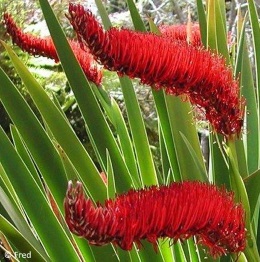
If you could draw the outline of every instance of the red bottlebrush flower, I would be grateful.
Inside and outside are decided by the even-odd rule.
[[[174,41],[178,40],[184,42],[190,42],[191,46],[202,47],[201,37],[199,25],[197,24],[192,24],[190,29],[190,35],[188,38],[188,26],[190,25],[163,25],[159,26],[159,29],[163,37],[167,37],[173,40]]]
[[[239,82],[233,79],[231,68],[227,67],[223,58],[206,50],[199,49],[190,45],[184,45],[177,41],[173,41],[168,38],[149,33],[138,32],[125,29],[112,28],[105,32],[102,27],[89,10],[84,10],[83,6],[79,5],[70,4],[68,17],[78,36],[79,41],[83,42],[91,51],[95,58],[108,69],[133,77],[140,78],[142,83],[154,86],[157,90],[164,88],[168,94],[177,95],[187,95],[192,103],[203,109],[207,118],[217,132],[229,137],[240,133],[243,121],[243,113],[244,104],[239,98]]]
[[[17,45],[24,51],[28,52],[29,54],[42,56],[50,58],[55,60],[55,62],[59,62],[58,53],[57,55],[56,49],[52,40],[51,37],[42,38],[31,35],[32,34],[25,33],[16,25],[13,19],[10,14],[4,13],[4,23],[6,27],[7,31],[11,37],[13,42]],[[84,72],[87,78],[91,81],[98,85],[101,83],[102,76],[101,72],[98,68],[97,64],[92,55],[88,50],[83,51],[80,46],[81,44],[75,41],[69,40],[69,43]]]
[[[233,194],[224,189],[220,189],[213,185],[197,182],[191,182],[173,183],[168,186],[154,186],[139,190],[131,190],[127,193],[117,196],[115,200],[110,199],[105,201],[104,205],[98,204],[95,206],[90,199],[86,199],[84,195],[82,185],[79,181],[74,188],[70,180],[64,204],[65,208],[65,219],[70,230],[77,235],[86,238],[90,244],[101,246],[111,242],[126,250],[131,250],[134,242],[141,246],[140,240],[146,239],[156,247],[156,242],[158,238],[163,238],[167,237],[172,238],[175,242],[179,239],[184,240],[192,236],[197,236],[198,242],[209,248],[210,254],[215,257],[225,254],[229,252],[236,253],[244,250],[246,241],[246,234],[244,216],[244,211],[241,204],[235,204]]]

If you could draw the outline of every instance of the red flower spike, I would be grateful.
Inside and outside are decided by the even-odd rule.
[[[187,42],[188,38],[187,33],[188,30],[187,25],[162,25],[158,27],[163,37],[166,37],[171,39],[174,41],[179,40],[177,41]],[[202,47],[201,37],[199,25],[197,24],[192,24],[191,27],[191,33],[190,40],[190,44],[195,47]]]
[[[235,204],[233,194],[224,189],[220,189],[213,185],[199,182],[191,182],[173,183],[168,186],[153,186],[138,190],[131,190],[125,194],[119,195],[113,200],[109,199],[105,201],[104,205],[99,204],[95,207],[91,200],[84,197],[82,185],[79,181],[74,188],[70,180],[64,204],[65,208],[65,219],[70,230],[77,235],[86,238],[90,244],[100,246],[107,244],[111,242],[126,250],[131,250],[134,242],[140,245],[142,239],[146,239],[156,247],[157,239],[166,237],[173,238],[174,242],[180,239],[185,240],[192,236],[197,236],[198,242],[209,248],[210,254],[215,257],[229,253],[237,253],[245,250],[246,240],[246,235],[244,215],[244,211],[241,204]]]
[[[231,68],[227,67],[223,58],[206,50],[201,49],[188,45],[181,44],[180,41],[173,41],[166,37],[160,36],[150,33],[139,32],[123,29],[112,28],[105,32],[102,27],[89,10],[84,10],[83,6],[79,5],[70,4],[68,17],[76,32],[79,40],[87,47],[88,47],[96,59],[108,69],[116,71],[121,75],[125,74],[131,77],[140,78],[142,83],[154,86],[155,90],[164,88],[168,94],[177,95],[187,95],[192,103],[203,109],[206,117],[217,132],[229,137],[240,133],[242,128],[244,111],[244,102],[239,99],[239,82],[233,79]]]
[[[13,19],[10,14],[4,13],[4,23],[6,27],[7,31],[11,37],[13,42],[14,43],[19,46],[22,50],[27,52],[32,55],[37,56],[37,55],[47,57],[55,60],[55,62],[59,62],[58,53],[57,55],[56,49],[52,40],[51,37],[42,38],[31,35],[32,34],[25,33],[16,25]],[[88,50],[83,51],[80,46],[81,44],[75,41],[69,40],[69,43],[84,72],[86,76],[89,80],[93,82],[98,86],[101,82],[102,75],[100,70],[98,69],[97,64],[92,55]]]

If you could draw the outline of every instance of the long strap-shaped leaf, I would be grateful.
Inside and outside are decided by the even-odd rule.
[[[147,186],[157,184],[158,181],[154,164],[145,127],[142,117],[139,105],[133,87],[132,83],[128,77],[119,78],[124,96],[125,106],[126,104],[127,113],[130,125],[131,132],[133,137],[133,141],[136,155],[138,167],[139,167],[142,184]]]
[[[201,37],[203,45],[206,46],[207,42],[207,27],[206,14],[204,8],[203,1],[201,0],[196,0],[197,3],[198,15],[200,27]]]
[[[136,183],[136,186],[139,187],[141,186],[140,177],[139,178],[138,168],[136,164],[136,159],[135,155],[132,141],[125,121],[122,113],[116,101],[112,97],[111,99],[105,90],[101,89],[93,88],[93,90],[98,99],[115,129],[118,140],[119,145],[125,160],[125,162],[130,172],[133,179]]]
[[[251,0],[247,0],[249,9],[249,15],[253,34],[254,54],[256,73],[256,95],[258,110],[258,124],[259,126],[260,110],[260,48],[259,50],[260,42],[260,29],[258,16],[257,11],[255,4],[255,1]],[[258,156],[258,169],[260,165],[260,140],[258,140],[258,151],[259,149]]]
[[[222,54],[225,57],[227,65],[228,64],[230,64],[230,58],[228,50],[227,41],[226,23],[226,19],[225,6],[226,8],[225,1],[223,0],[217,0],[219,1],[214,1],[215,7],[216,28],[216,32],[217,46],[218,52]],[[210,13],[209,16],[210,18]]]
[[[104,184],[101,180],[98,172],[89,156],[72,129],[59,110],[51,100],[47,94],[12,50],[5,43],[4,45],[16,69],[23,81],[41,114],[57,141],[65,151],[81,175],[85,177],[84,181],[87,186],[89,191],[94,198],[100,200],[105,198],[105,188]],[[17,119],[16,124],[19,131],[24,139],[27,138],[26,143],[32,144],[33,148],[35,142],[30,140],[31,137],[27,135],[28,131],[28,125],[24,124],[24,117],[17,115],[15,108],[7,108],[13,114],[13,118]],[[62,197],[59,199],[58,203],[62,206],[64,196],[67,182],[63,171],[63,178],[60,176],[58,180],[60,184],[63,184],[63,188],[60,188],[59,193]],[[12,87],[7,90],[3,88],[3,92],[7,93],[5,99],[4,103],[12,103],[12,102],[16,96],[18,100],[18,94],[11,93]],[[48,138],[46,134],[44,134],[46,142],[41,147],[46,147],[51,143],[53,154],[56,154],[56,159],[58,155],[51,142]],[[60,162],[60,158],[57,162],[52,162],[53,168]],[[48,162],[43,164],[43,169],[49,166]],[[37,139],[37,144],[41,143],[39,137],[35,137],[35,140]],[[22,110],[26,110],[24,106],[21,105],[21,114],[23,114]],[[44,132],[41,126],[40,127],[35,125],[35,128],[39,129]],[[48,153],[44,155],[39,155],[42,157],[47,157]],[[100,190],[96,191],[96,186],[98,186]],[[50,178],[51,182],[55,177]],[[57,172],[56,177],[60,174]],[[47,150],[51,152],[51,148]],[[21,128],[18,127],[23,124]],[[49,175],[47,172],[47,179]],[[54,156],[52,161],[55,159]]]
[[[65,172],[59,156],[38,120],[21,95],[2,69],[0,67],[0,98],[5,108],[13,122],[16,126],[27,146],[44,179],[58,203],[59,207],[63,208],[64,193],[66,188]]]
[[[20,253],[27,254],[35,261],[46,261],[50,262],[51,261],[48,256],[43,256],[34,249],[34,246],[29,243],[28,239],[17,230],[6,218],[1,215],[0,216],[0,220],[1,228],[0,230],[11,243],[14,244]]]
[[[37,183],[42,189],[44,192],[44,186],[40,177],[37,171],[37,169],[28,151],[25,144],[22,140],[21,136],[18,131],[16,127],[13,124],[10,129],[12,137],[13,142],[16,150],[21,157],[32,175]]]
[[[245,164],[244,169],[240,168],[240,172],[243,177],[257,170],[258,166],[258,155],[259,135],[258,114],[256,96],[251,62],[250,61],[247,43],[246,44],[245,32],[246,18],[243,23],[242,27],[238,33],[239,37],[238,42],[238,47],[236,63],[235,70],[235,75],[240,76],[241,82],[241,93],[246,99],[246,110],[250,113],[246,115],[246,129],[243,135],[243,139],[240,143],[244,142],[246,161],[237,160],[239,165]],[[243,154],[241,149],[237,154],[238,158]],[[244,170],[247,168],[249,170]]]
[[[195,180],[208,181],[208,178],[206,176],[207,172],[205,166],[205,165],[199,143],[198,136],[191,112],[192,109],[190,103],[182,101],[180,97],[166,96],[166,104],[170,126],[176,150],[176,154],[179,165],[181,178],[184,180]],[[195,152],[197,156],[196,161],[194,157],[192,152]],[[187,139],[183,141],[183,135]],[[200,170],[204,170],[203,174]],[[200,163],[196,163],[197,160]]]
[[[51,261],[79,261],[79,258],[74,248],[64,230],[52,211],[49,204],[27,168],[15,150],[4,131],[0,128],[0,161],[12,184],[29,218],[45,248],[49,256]]]
[[[12,221],[19,231],[30,245],[33,246],[27,251],[32,250],[33,254],[34,252],[35,254],[32,255],[37,257],[40,256],[48,261],[49,259],[46,253],[38,239],[37,240],[35,236],[32,232],[32,228],[28,225],[28,221],[17,207],[12,199],[7,195],[8,191],[7,190],[7,194],[0,185],[0,202],[2,206],[3,206],[10,217]],[[3,224],[1,223],[0,231],[4,230],[3,229]],[[0,171],[2,174],[1,170]],[[0,176],[2,175],[1,173]]]

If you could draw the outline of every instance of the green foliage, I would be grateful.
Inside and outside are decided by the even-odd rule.
[[[55,12],[55,1],[52,9],[47,0],[39,0],[40,6],[57,49],[68,83],[64,83],[59,71],[54,77],[55,82],[50,78],[44,81],[33,74],[7,43],[1,42],[6,51],[1,54],[7,57],[19,76],[32,102],[28,103],[28,99],[24,99],[23,91],[11,73],[2,65],[0,71],[0,99],[12,122],[9,138],[4,130],[0,128],[0,245],[6,252],[32,253],[33,261],[105,261],[144,261],[212,261],[205,258],[204,251],[192,239],[183,244],[179,242],[172,246],[168,240],[159,242],[159,250],[156,255],[152,247],[144,241],[144,249],[127,252],[116,249],[111,245],[104,247],[89,246],[87,242],[71,234],[66,226],[63,215],[63,201],[68,180],[79,180],[83,183],[86,193],[95,201],[101,201],[118,193],[152,184],[166,184],[172,181],[189,180],[200,180],[225,185],[233,190],[238,200],[242,202],[247,212],[248,243],[245,252],[239,257],[239,261],[259,261],[259,237],[260,223],[259,216],[260,206],[259,201],[260,189],[257,185],[260,176],[259,167],[259,155],[260,147],[258,138],[259,130],[259,91],[255,89],[253,79],[259,80],[259,67],[255,72],[250,65],[245,32],[245,21],[239,32],[235,47],[234,56],[230,61],[226,41],[226,20],[223,0],[209,0],[205,8],[201,0],[197,0],[198,12],[204,43],[217,52],[223,55],[234,69],[234,75],[241,75],[242,94],[246,97],[250,111],[246,118],[246,129],[241,138],[228,142],[222,137],[211,133],[210,142],[210,166],[208,171],[205,165],[194,120],[192,107],[189,102],[184,102],[179,98],[166,95],[163,91],[152,91],[153,99],[158,118],[158,147],[156,151],[161,161],[161,167],[154,159],[154,153],[151,147],[134,87],[135,82],[125,77],[118,80],[116,74],[105,72],[105,78],[109,77],[118,88],[122,91],[126,114],[123,114],[116,100],[109,96],[110,81],[104,80],[104,88],[98,88],[87,81],[69,45],[57,19],[61,14]],[[95,154],[95,164],[92,156],[74,131],[67,111],[73,103],[80,111],[80,129],[86,130]],[[254,1],[248,0],[251,26],[253,33],[256,66],[259,61],[257,42],[260,37],[260,31]],[[145,27],[133,1],[128,0],[128,5],[136,29],[145,31]],[[108,27],[110,22],[102,2],[97,0],[96,3],[105,26]],[[100,174],[100,169],[107,175],[108,185],[103,184]],[[228,256],[222,261],[234,261],[236,257]],[[28,104],[33,104],[37,109],[37,116]],[[67,93],[72,93],[73,97],[66,97]],[[151,30],[156,31],[154,24]]]

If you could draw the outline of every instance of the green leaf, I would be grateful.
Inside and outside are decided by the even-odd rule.
[[[196,166],[200,173],[201,175],[202,173],[205,178],[207,177],[207,173],[205,167],[199,159],[195,151],[188,140],[184,135],[184,133],[183,135],[181,131],[180,134],[188,149],[190,154],[191,155],[194,162]]]
[[[50,206],[42,192],[22,160],[17,153],[6,135],[2,129],[0,129],[0,145],[1,149],[0,154],[0,161],[10,180],[24,208],[26,213],[32,224],[49,256],[51,261],[58,261],[62,260],[77,261],[79,258],[73,246],[70,242],[62,227],[56,218],[50,207]],[[25,189],[29,189],[30,195]],[[49,219],[41,219],[46,217]]]
[[[216,29],[216,19],[215,4],[215,0],[208,0],[207,3],[207,47],[211,49],[212,50],[217,50],[217,46]]]
[[[246,151],[247,165],[249,173],[253,172],[258,169],[259,151],[259,124],[257,104],[254,82],[253,77],[252,67],[249,56],[248,48],[245,37],[245,27],[246,21],[244,21],[243,26],[241,30],[238,48],[237,55],[236,64],[235,75],[240,75],[241,93],[246,100],[246,111],[249,112],[245,114],[246,127],[247,129],[243,135],[243,140],[245,144]]]
[[[21,77],[31,96],[41,114],[58,143],[59,143],[77,169],[80,175],[82,174],[82,179],[85,178],[83,181],[88,187],[89,191],[93,196],[95,198],[105,198],[105,190],[104,185],[99,177],[98,172],[93,162],[83,146],[75,134],[72,128],[64,117],[60,111],[50,99],[46,92],[44,90],[38,83],[23,64],[13,52],[10,48],[5,45],[7,51],[17,71]],[[99,186],[100,190],[98,192],[95,190],[93,185]],[[88,171],[88,175],[86,178],[84,175],[87,169]],[[63,182],[66,182],[65,178]],[[73,147],[71,146],[73,143]]]
[[[19,251],[19,253],[28,254],[30,255],[34,262],[35,261],[52,261],[45,255],[47,254],[43,255],[42,254],[36,251],[35,246],[30,244],[28,241],[27,237],[24,236],[10,223],[1,215],[0,216],[0,221],[1,227],[0,232],[2,232],[8,239]]]
[[[187,240],[188,244],[188,249],[189,253],[190,261],[195,262],[199,262],[200,260],[198,256],[198,252],[197,254],[196,249],[197,248],[195,242],[194,244],[195,239],[189,239]]]
[[[33,176],[38,185],[43,189],[42,180],[41,182],[40,177],[34,164],[26,147],[16,127],[12,125],[11,128],[12,139],[13,139],[15,147],[21,158],[22,158],[30,172]]]
[[[93,88],[94,93],[95,93],[99,100],[108,117],[115,128],[118,141],[121,150],[126,164],[133,179],[135,183],[135,187],[140,187],[141,183],[138,171],[133,145],[127,128],[126,123],[118,105],[113,98],[110,99],[107,93],[103,89],[99,88]]]
[[[247,0],[248,4],[250,21],[252,29],[253,36],[254,54],[255,61],[256,75],[255,73],[256,79],[256,89],[258,109],[258,116],[259,118],[260,110],[260,106],[259,108],[260,100],[260,94],[259,96],[260,88],[260,48],[259,50],[260,42],[260,28],[259,24],[258,15],[255,3],[255,1],[251,0]],[[260,144],[258,144],[258,147],[260,151]]]
[[[159,143],[160,153],[162,168],[162,182],[159,184],[163,184],[167,185],[172,179],[169,177],[170,167],[169,156],[168,158],[166,147],[163,136],[161,129],[160,122],[159,123],[159,129],[158,127],[159,133]],[[177,163],[177,160],[176,161]]]
[[[53,143],[57,149],[58,152],[62,161],[66,174],[67,181],[73,180],[71,181],[82,179],[77,170],[71,161],[68,157],[66,153],[63,149],[60,144],[59,144],[55,141],[53,141]],[[84,181],[83,182],[83,184],[86,184]],[[91,193],[90,194],[91,196]]]
[[[216,33],[217,47],[218,53],[223,55],[226,61],[226,64],[230,64],[230,58],[228,50],[227,41],[226,25],[225,2],[224,0],[215,0],[215,8],[216,28]]]
[[[106,246],[102,246],[102,247],[95,246],[91,246],[91,248],[93,252],[96,262],[103,261],[104,261],[104,257],[107,261],[115,262],[119,262],[120,261],[120,257],[119,259],[117,252],[115,252],[115,248],[110,245]],[[125,252],[126,254],[126,251]]]
[[[30,244],[33,248],[34,253],[35,251],[37,252],[37,256],[40,256],[46,260],[49,261],[49,259],[46,253],[41,244],[35,237],[32,231],[27,222],[26,218],[16,206],[13,200],[12,202],[0,186],[0,201],[3,206],[8,213],[10,217],[19,231],[22,236],[26,239],[26,243],[30,243]],[[4,221],[1,225],[1,231],[4,232],[4,228],[3,224],[6,224],[7,226],[7,221]],[[4,220],[4,218],[0,216],[0,220]],[[29,248],[28,251],[30,250]]]
[[[198,13],[200,28],[202,42],[205,47],[207,46],[207,25],[206,14],[204,8],[204,6],[202,0],[196,0],[197,4]]]
[[[232,190],[235,192],[235,196],[237,201],[241,201],[243,205],[247,215],[246,220],[246,225],[249,230],[250,224],[250,209],[248,195],[246,190],[245,185],[239,173],[237,160],[236,158],[236,154],[235,145],[234,141],[229,140],[228,142],[228,146],[224,146],[228,157],[229,163],[229,167],[231,186]]]
[[[83,260],[87,261],[88,262],[95,262],[97,261],[92,249],[88,243],[85,239],[74,236],[74,239],[77,244],[78,247],[81,253]],[[102,252],[99,253],[103,254]],[[108,246],[107,246],[108,248],[110,247]],[[113,252],[110,253],[113,254]]]
[[[134,1],[132,0],[127,0],[128,7],[131,15],[133,24],[136,30],[139,31],[145,32],[146,30],[145,26],[141,17],[138,11]]]
[[[249,176],[244,179],[244,181],[250,205],[250,208],[253,216],[260,194],[260,188],[257,186],[255,185],[260,185],[260,169],[259,169],[253,173]]]
[[[249,173],[248,171],[247,158],[245,150],[244,141],[240,139],[241,140],[236,140],[235,144],[236,148],[237,158],[239,173],[241,174],[242,178],[247,177]]]
[[[140,109],[133,87],[132,83],[128,77],[121,77],[120,80],[121,85],[125,101],[126,108],[129,121],[130,128],[133,139],[133,143],[134,145],[137,162],[140,172],[141,182],[142,180],[142,185],[154,185],[158,183],[157,177],[153,160],[150,148],[149,143],[144,124]]]
[[[159,29],[151,18],[148,19],[150,30],[150,31],[158,35],[161,35],[161,33],[160,29]]]
[[[23,212],[23,208],[21,204],[20,200],[16,194],[11,182],[2,165],[1,163],[0,165],[0,184],[4,191],[8,196],[14,203],[14,205],[21,211],[19,212]]]
[[[168,239],[163,239],[158,241],[160,246],[160,251],[162,255],[163,259],[164,262],[174,262],[175,260],[174,261],[173,247],[172,247],[170,242],[172,241]]]
[[[206,172],[201,173],[194,161],[183,139],[182,138],[181,133],[187,138],[197,157],[202,166],[204,166],[204,170],[206,170],[199,142],[198,137],[197,131],[193,121],[193,117],[191,113],[192,110],[189,102],[182,101],[180,97],[166,96],[167,111],[169,116],[169,121],[170,121],[176,153],[177,158],[181,174],[182,180],[195,180],[208,181],[208,178],[204,175]]]
[[[162,90],[156,91],[152,89],[153,97],[155,102],[159,125],[160,139],[161,151],[162,155],[161,155],[163,166],[164,182],[170,182],[172,177],[174,181],[181,181],[181,177],[178,160],[177,159],[175,144],[174,144],[172,131],[171,126],[171,122],[169,118],[168,110],[166,102],[166,93]],[[160,35],[160,31],[158,27],[154,23],[150,18],[149,21],[151,33],[152,32]],[[173,177],[169,175],[172,173]]]
[[[101,0],[95,0],[96,5],[98,9],[100,15],[105,29],[108,30],[111,26],[112,28],[112,25],[109,18],[104,5]]]
[[[230,177],[231,185],[232,189],[235,193],[236,200],[241,202],[243,205],[246,214],[245,219],[246,228],[248,233],[247,236],[247,244],[246,248],[244,252],[246,256],[249,261],[256,261],[260,260],[258,249],[257,249],[255,236],[252,228],[251,219],[251,214],[250,205],[247,192],[245,186],[245,185],[239,173],[238,168],[237,161],[235,158],[235,145],[234,141],[228,141],[228,145],[225,149],[227,153],[230,165]]]
[[[260,214],[260,208],[257,210],[259,210],[258,213],[258,223],[257,227],[258,227],[257,235],[256,244],[258,248],[260,245],[260,232],[259,234],[260,226],[260,218],[259,220]]]
[[[111,199],[115,198],[116,194],[115,182],[114,179],[113,168],[109,154],[109,152],[107,152],[107,159],[108,157],[107,164],[108,162],[107,170],[107,174],[105,174],[107,177],[107,196],[108,200],[110,197]]]
[[[226,157],[224,153],[223,147],[222,145],[223,137],[219,135],[211,133],[209,137],[210,153],[210,163],[209,172],[212,179],[216,185],[225,185],[226,189],[230,189],[230,179],[228,175],[229,174],[228,165]]]
[[[187,261],[182,245],[180,241],[178,241],[174,246],[174,251],[175,261],[177,262],[181,261],[179,262],[187,262]]]
[[[40,171],[52,193],[57,201],[60,208],[63,208],[64,193],[66,190],[67,184],[64,169],[59,156],[38,120],[21,95],[13,84],[0,67],[0,98],[6,110],[22,137]]]

